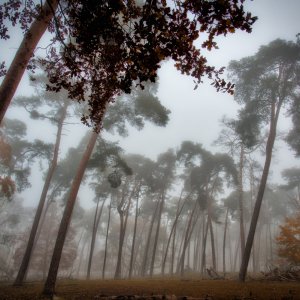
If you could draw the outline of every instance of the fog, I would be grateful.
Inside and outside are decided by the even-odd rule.
[[[133,115],[125,119],[126,136],[119,135],[118,129],[105,129],[100,134],[80,188],[60,263],[59,276],[67,278],[115,278],[146,277],[158,275],[183,275],[199,274],[211,278],[225,275],[236,276],[241,262],[240,219],[238,205],[237,187],[233,182],[233,175],[222,168],[206,188],[210,188],[210,204],[202,199],[203,195],[187,187],[192,186],[192,169],[200,168],[208,156],[193,153],[191,165],[177,157],[179,152],[184,151],[182,142],[189,141],[191,147],[199,144],[215,158],[220,153],[226,154],[226,159],[232,159],[238,173],[239,155],[233,155],[228,148],[217,143],[224,125],[221,118],[237,118],[241,106],[234,100],[234,96],[216,91],[207,78],[196,90],[192,78],[180,74],[170,60],[162,63],[155,92],[150,94],[169,111],[167,124],[155,124],[145,118],[143,129],[132,125]],[[46,120],[51,114],[50,110],[61,109],[62,101],[55,105],[45,103],[34,108],[41,114],[46,113],[43,118],[33,120],[18,100],[25,97],[42,96],[35,91],[26,73],[6,117],[24,122],[27,132],[23,135],[11,135],[9,139],[15,156],[15,168],[21,172],[27,170],[20,179],[23,183],[10,200],[2,199],[0,215],[1,232],[0,243],[0,280],[14,280],[22,259],[35,213],[43,187],[57,130],[57,123]],[[284,108],[280,116],[268,182],[259,219],[249,266],[249,272],[269,271],[271,267],[286,265],[287,261],[279,255],[277,238],[284,220],[300,209],[299,191],[281,187],[289,182],[281,175],[285,169],[299,168],[299,159],[283,138],[291,128],[292,123]],[[92,131],[81,123],[75,103],[68,103],[68,116],[64,121],[58,158],[58,168],[51,183],[31,262],[27,276],[28,280],[41,280],[46,278],[57,233],[64,206],[78,165]],[[228,66],[229,62],[256,54],[260,47],[276,39],[296,41],[296,35],[299,31],[300,1],[258,0],[245,2],[246,9],[258,17],[251,34],[238,31],[230,36],[217,38],[219,49],[205,54],[210,64],[217,67]],[[262,139],[262,145],[246,157],[243,183],[244,219],[245,232],[247,236],[265,156],[266,138]],[[9,42],[0,40],[1,56],[9,64],[21,39],[21,33],[17,31]],[[116,108],[123,103],[137,103],[145,94],[135,90],[135,96],[121,96],[106,117],[117,116],[115,124],[124,116]],[[36,147],[35,139],[40,139],[45,144],[38,154],[32,157],[25,156]],[[110,155],[103,155],[103,149],[113,149]],[[126,174],[124,164],[131,169],[132,175]],[[45,36],[40,46],[49,43]],[[2,130],[8,136],[10,127]]]

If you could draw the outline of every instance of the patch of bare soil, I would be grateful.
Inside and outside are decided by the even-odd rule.
[[[183,280],[177,279],[172,279],[168,280],[162,279],[151,279],[147,280],[92,280],[88,281],[82,280],[77,280],[59,281],[56,288],[55,300],[82,300],[86,299],[99,300],[205,300],[300,300],[300,286],[299,282],[249,281],[251,282],[241,283],[231,280],[201,280],[187,279]],[[24,284],[22,287],[14,287],[10,284],[6,283],[0,283],[0,300],[22,299],[26,300],[43,299],[41,296],[43,285],[42,283],[33,282]]]

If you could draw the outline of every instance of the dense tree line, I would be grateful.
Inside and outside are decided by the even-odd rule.
[[[59,140],[52,146],[39,141],[32,143],[26,142],[26,124],[20,120],[12,122],[7,120],[1,130],[2,139],[13,149],[8,161],[2,160],[3,172],[10,166],[10,176],[19,191],[29,187],[28,176],[31,159],[41,159],[49,162],[50,169],[45,174],[46,184],[52,167],[51,179],[47,185],[41,212],[37,211],[39,222],[36,228],[28,226],[21,238],[13,240],[12,236],[20,234],[11,228],[12,224],[16,227],[22,220],[9,213],[9,203],[4,201],[7,211],[3,208],[1,224],[5,224],[1,242],[4,248],[11,243],[9,254],[3,250],[2,255],[10,257],[1,271],[3,276],[12,277],[22,261],[27,264],[22,276],[41,276],[46,279],[54,244],[63,210],[57,207],[65,207],[64,212],[69,214],[68,234],[62,244],[64,248],[56,262],[59,274],[69,277],[103,278],[110,277],[116,278],[151,277],[159,274],[175,276],[197,273],[207,276],[213,272],[235,273],[243,263],[245,250],[245,237],[251,228],[251,217],[255,211],[255,199],[265,173],[254,159],[255,153],[266,145],[263,136],[258,134],[258,121],[268,119],[258,116],[257,103],[253,112],[249,104],[241,108],[238,119],[223,119],[224,126],[217,143],[228,153],[211,153],[203,145],[190,141],[185,141],[180,145],[159,155],[155,161],[138,154],[126,154],[118,144],[93,132],[87,133],[76,148],[70,148],[65,157],[58,159]],[[282,263],[283,257],[294,263],[298,259],[287,255],[283,244],[292,239],[283,223],[293,210],[299,210],[299,172],[297,168],[284,170],[282,174],[287,183],[281,186],[265,186],[264,201],[261,206],[256,235],[253,240],[250,270],[254,272]],[[146,119],[162,127],[167,124],[169,111],[161,105],[156,95],[156,86],[150,84],[142,91],[137,89],[132,96],[121,96],[107,112],[103,128],[110,134],[126,135],[128,123],[142,129]],[[34,121],[38,119],[49,120],[56,130],[60,139],[65,118],[71,114],[63,93],[55,94],[43,92],[46,79],[41,74],[31,79],[36,89],[35,96],[28,98],[21,97],[15,100],[18,105],[25,108]],[[94,191],[95,209],[87,211],[79,207],[75,209],[71,223],[71,215],[81,181]],[[278,52],[277,48],[298,45],[278,40],[261,49]],[[289,110],[292,115],[298,102],[296,91],[287,94],[293,102]],[[35,230],[28,260],[26,253],[29,244],[26,237]],[[28,156],[25,165],[17,155],[22,156],[23,150]],[[257,88],[261,92],[268,93],[268,85]],[[237,63],[233,62],[230,69],[238,70]],[[80,180],[76,179],[78,169],[81,173]],[[84,145],[90,145],[88,155]],[[242,88],[238,86],[237,99]],[[72,187],[78,190],[72,196]],[[288,225],[295,221],[287,218]],[[21,163],[22,170],[14,163]],[[288,69],[297,73],[297,68]],[[115,118],[122,113],[124,118]],[[278,90],[278,95],[286,94]],[[38,104],[43,109],[39,113]],[[68,202],[73,208],[67,208]]]
[[[282,259],[298,264],[298,255],[289,256],[290,250],[286,245],[291,241],[297,244],[298,224],[293,217],[285,219],[295,208],[299,211],[299,172],[298,168],[283,170],[283,176],[287,182],[285,186],[272,186],[267,183],[276,138],[278,119],[283,111],[292,118],[292,128],[285,139],[298,155],[300,42],[276,40],[260,48],[255,55],[229,63],[229,75],[235,86],[234,100],[241,106],[235,119],[224,119],[218,143],[226,152],[208,151],[207,146],[194,141],[184,141],[179,145],[172,145],[153,160],[138,154],[126,153],[114,139],[128,134],[128,127],[135,127],[141,131],[147,121],[159,126],[167,126],[170,112],[159,101],[155,82],[161,61],[171,57],[179,71],[194,78],[197,86],[206,74],[216,89],[233,93],[233,85],[220,77],[224,70],[209,66],[194,42],[203,31],[208,35],[201,47],[210,50],[217,47],[215,37],[241,29],[249,32],[256,19],[243,10],[243,1],[178,1],[174,7],[166,1],[146,1],[142,4],[135,1],[100,2],[62,1],[28,2],[24,9],[22,1],[10,1],[0,5],[0,38],[8,39],[8,23],[15,25],[19,22],[26,35],[7,73],[1,63],[1,73],[6,74],[0,89],[1,132],[0,136],[1,158],[0,184],[1,188],[1,246],[2,274],[11,280],[16,274],[15,285],[21,285],[26,277],[33,276],[45,279],[43,294],[53,296],[57,275],[68,277],[112,277],[116,279],[161,275],[182,276],[193,273],[207,276],[238,271],[241,282],[245,280],[250,259],[253,273],[280,263]],[[29,141],[26,135],[26,124],[21,120],[2,119],[26,67],[37,72],[30,77],[35,90],[34,96],[15,98],[14,104],[27,111],[32,120],[48,121],[56,131],[54,145],[39,140]],[[45,175],[43,187],[34,216],[17,202],[17,193],[30,187],[29,177],[32,167],[39,161]],[[84,123],[94,126],[74,148],[70,148],[64,157],[59,157],[61,144],[67,120],[79,114]],[[47,28],[55,34],[46,57],[30,61],[37,44]],[[95,209],[86,211],[78,205],[78,191],[83,184],[94,192]],[[260,166],[255,159],[259,149],[264,149],[264,165]],[[24,218],[16,217],[9,200],[24,214]],[[20,235],[20,224],[26,225],[26,230]],[[294,226],[295,230],[287,231],[287,226]],[[284,219],[287,225],[278,226]]]

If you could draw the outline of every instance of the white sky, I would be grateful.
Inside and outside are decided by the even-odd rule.
[[[158,94],[162,102],[171,112],[169,124],[164,128],[147,125],[143,131],[139,132],[134,129],[130,131],[130,137],[121,140],[121,145],[130,153],[140,153],[151,158],[155,159],[158,154],[165,151],[169,148],[178,148],[182,140],[192,140],[202,144],[211,151],[221,151],[210,145],[217,138],[220,131],[220,126],[219,122],[222,116],[234,117],[238,108],[232,96],[216,92],[207,81],[195,91],[192,79],[177,72],[172,65],[172,61],[164,63],[159,73],[159,80],[160,84]],[[239,31],[232,35],[218,38],[219,49],[206,54],[211,64],[219,67],[227,65],[230,60],[236,60],[255,54],[259,47],[277,38],[295,40],[295,36],[300,30],[300,0],[257,0],[251,1],[247,0],[244,7],[259,18],[253,27],[253,32],[249,34]],[[278,142],[279,147],[272,165],[272,175],[269,181],[280,182],[280,171],[284,168],[299,165],[299,161],[294,158],[293,153],[288,151],[288,147]],[[33,187],[23,193],[25,204],[36,205],[39,198],[42,186],[40,170],[36,169],[32,174]],[[0,40],[0,60],[6,59],[9,63],[18,47],[21,36],[18,32],[13,32],[10,42]],[[76,145],[85,130],[83,125],[71,125],[65,133],[69,136],[64,136],[62,154],[66,151],[69,145]],[[54,140],[55,131],[40,123],[37,127],[36,123],[28,129],[31,137],[45,139]],[[31,91],[25,76],[17,91],[17,95],[30,95]],[[14,109],[9,109],[7,116],[24,118],[24,112],[18,112]],[[285,129],[289,123],[283,116],[280,120],[280,128]],[[89,193],[86,188],[80,191],[80,198],[84,200]],[[47,36],[42,43],[47,43]]]

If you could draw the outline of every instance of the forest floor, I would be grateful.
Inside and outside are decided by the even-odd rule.
[[[58,282],[54,299],[61,300],[81,299],[106,300],[194,300],[237,300],[300,300],[300,282],[280,282],[256,280],[248,281],[245,283],[240,283],[234,280],[211,280],[189,279],[145,279],[143,280],[62,280]],[[42,282],[29,282],[20,287],[14,287],[9,283],[2,282],[0,285],[0,300],[24,299],[27,300],[42,299],[41,294],[43,286]]]

